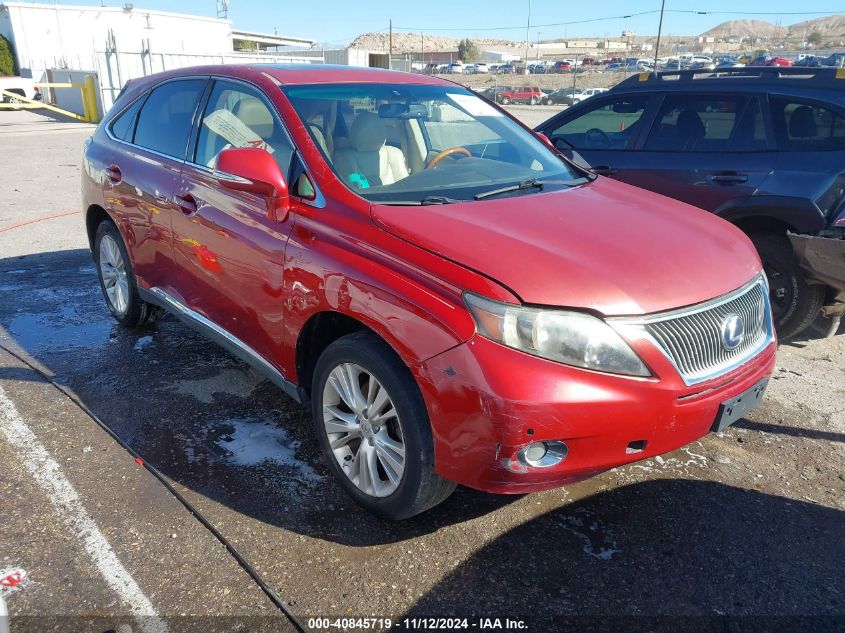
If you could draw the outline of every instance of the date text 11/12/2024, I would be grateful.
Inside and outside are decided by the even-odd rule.
[[[398,630],[527,630],[529,625],[523,620],[519,619],[488,617],[474,619],[466,618],[431,617],[407,618],[395,621],[389,618],[359,618],[353,617],[331,618],[318,618],[309,618],[308,623],[308,628],[317,631],[344,630],[379,630],[383,631]]]

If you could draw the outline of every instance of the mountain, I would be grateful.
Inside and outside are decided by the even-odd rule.
[[[817,30],[825,38],[839,38],[845,36],[845,15],[834,15],[814,19],[790,25],[776,25],[766,21],[758,20],[733,20],[724,22],[700,35],[706,37],[724,38],[731,37],[746,37],[803,40],[805,36]]]

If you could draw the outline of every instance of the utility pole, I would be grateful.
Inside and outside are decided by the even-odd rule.
[[[531,0],[528,0],[528,12],[527,19],[526,36],[526,40],[524,62],[524,69],[523,74],[529,74],[528,65],[528,60],[530,40],[530,24],[531,4]]]
[[[423,71],[425,70],[424,53],[424,33],[421,32],[421,63],[421,67]]]
[[[541,32],[538,31],[537,38],[537,45],[536,60],[539,64],[540,52],[540,40]]]
[[[392,17],[389,22],[389,51],[388,68],[390,71],[391,67],[393,50],[393,39],[392,34],[393,36],[392,23]]]
[[[662,26],[665,6],[665,0],[662,0],[660,15],[659,26],[657,38],[655,46],[654,69],[655,74],[657,70],[657,62],[659,54],[659,49],[662,30]]]

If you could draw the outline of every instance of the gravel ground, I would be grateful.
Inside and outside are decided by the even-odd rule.
[[[27,113],[0,113],[0,142],[28,158],[17,162],[4,153],[0,187],[8,193],[0,212],[0,344],[20,352],[72,390],[125,441],[156,467],[217,527],[300,616],[478,616],[527,618],[535,631],[590,628],[598,616],[627,618],[608,623],[609,630],[649,628],[648,616],[671,616],[671,629],[726,630],[722,615],[743,616],[739,630],[844,630],[845,621],[845,335],[823,340],[816,331],[780,345],[777,368],[762,406],[733,427],[668,455],[614,470],[575,486],[534,495],[501,497],[460,489],[438,509],[401,524],[382,523],[353,506],[328,476],[304,413],[281,393],[238,361],[169,318],[140,331],[126,331],[113,324],[102,302],[78,213],[17,227],[19,223],[78,209],[79,156],[87,128],[48,130],[54,123]],[[226,564],[197,523],[145,478],[127,484],[123,453],[87,416],[69,412],[51,388],[6,354],[0,354],[0,385],[79,491],[81,499],[159,612],[177,622],[180,615],[254,614],[263,597],[248,580],[230,584],[207,572]],[[79,577],[87,578],[79,546],[26,476],[0,479],[0,508],[22,528],[0,535],[0,570],[24,556],[41,576],[8,599],[13,617],[89,613],[126,617],[126,609],[95,581],[88,601],[73,609]],[[20,455],[0,436],[0,460],[18,472]],[[115,518],[122,513],[141,513],[150,511],[130,529]],[[184,591],[166,592],[155,576],[174,579]],[[541,108],[515,108],[518,117],[540,116]],[[100,457],[95,462],[80,458],[87,445]],[[143,539],[144,557],[131,553],[134,540]],[[33,548],[36,537],[52,546]]]

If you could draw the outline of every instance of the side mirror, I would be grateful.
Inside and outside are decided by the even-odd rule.
[[[534,135],[549,148],[557,154],[561,153],[560,151],[544,132],[534,131]]]
[[[270,219],[281,222],[287,218],[289,207],[289,196],[288,185],[277,163],[270,153],[261,148],[231,148],[222,151],[218,157],[216,167],[216,176],[219,183],[228,189],[251,193],[265,198],[267,203],[267,212]]]

